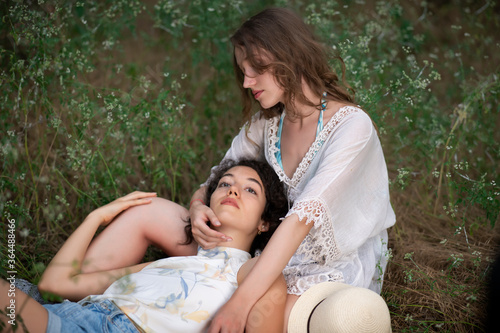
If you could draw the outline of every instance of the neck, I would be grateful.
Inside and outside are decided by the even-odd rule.
[[[249,252],[253,241],[256,235],[256,231],[254,235],[243,234],[237,231],[225,229],[224,230],[223,226],[214,229],[224,234],[232,239],[232,241],[226,242],[219,242],[218,246],[234,248]]]
[[[237,243],[236,245],[234,240],[230,242],[222,242],[217,245],[217,246],[222,247],[232,248],[242,250],[249,253],[250,251],[250,246],[242,246],[238,244]]]
[[[313,106],[297,102],[295,102],[293,106],[294,111],[294,116],[290,120],[298,118],[301,122],[310,118],[316,118],[319,111],[317,107],[313,105]],[[316,105],[320,105],[321,101],[321,95],[318,95],[314,92],[311,89],[304,81],[302,84],[302,90],[305,98]]]

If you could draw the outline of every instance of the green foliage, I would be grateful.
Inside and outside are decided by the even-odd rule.
[[[246,18],[269,6],[288,6],[301,14],[331,51],[344,59],[347,81],[356,91],[357,102],[369,113],[377,126],[385,150],[394,196],[416,191],[420,194],[419,209],[429,216],[447,220],[450,228],[469,233],[484,225],[494,226],[500,211],[498,105],[500,40],[494,33],[499,27],[498,5],[491,1],[479,6],[472,1],[451,1],[437,5],[432,2],[384,1],[242,1],[238,0],[184,1],[163,0],[144,2],[136,0],[46,1],[1,1],[0,79],[2,88],[0,122],[0,213],[2,220],[15,219],[18,271],[21,276],[36,281],[51,255],[87,213],[96,207],[135,189],[157,191],[159,195],[186,205],[192,192],[206,177],[210,167],[220,160],[241,124],[239,92],[235,84],[229,36]],[[434,282],[409,256],[412,266],[405,268],[405,284],[418,279],[425,280],[431,289]],[[461,268],[461,256],[453,254],[448,263],[450,272]],[[1,241],[2,274],[6,266],[6,245]],[[7,226],[1,224],[1,237],[6,240]],[[332,66],[340,72],[343,64],[332,60]],[[418,329],[444,323],[421,324]]]

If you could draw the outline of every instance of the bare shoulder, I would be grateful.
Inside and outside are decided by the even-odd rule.
[[[360,107],[352,103],[348,103],[335,101],[328,101],[327,107],[325,111],[324,116],[325,123],[330,119],[340,110],[346,107],[353,107],[360,108]]]

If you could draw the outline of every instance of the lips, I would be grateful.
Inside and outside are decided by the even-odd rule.
[[[259,99],[257,98],[260,97],[261,93],[262,95],[263,90],[258,90],[260,91],[252,91],[253,94],[255,99]]]
[[[221,205],[228,205],[233,206],[237,208],[239,208],[239,207],[235,199],[231,198],[227,198],[221,201]]]

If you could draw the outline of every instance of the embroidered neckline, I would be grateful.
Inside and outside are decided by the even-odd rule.
[[[275,156],[279,166],[284,170],[282,162],[281,148],[281,144],[282,130],[284,121],[285,113],[284,109],[280,117],[278,126],[277,139],[275,144],[276,146]],[[323,91],[321,101],[321,107],[318,120],[316,132],[316,139],[324,127],[323,120],[324,111],[326,110],[327,102],[326,98],[328,93],[324,92]]]
[[[316,137],[315,141],[311,145],[295,171],[291,178],[288,177],[279,163],[276,156],[278,149],[276,145],[278,138],[279,117],[276,117],[269,119],[268,128],[269,152],[271,164],[282,182],[291,187],[296,187],[306,172],[314,157],[319,150],[326,139],[335,127],[348,115],[352,113],[361,111],[360,108],[353,106],[344,106],[339,109],[332,117]]]

